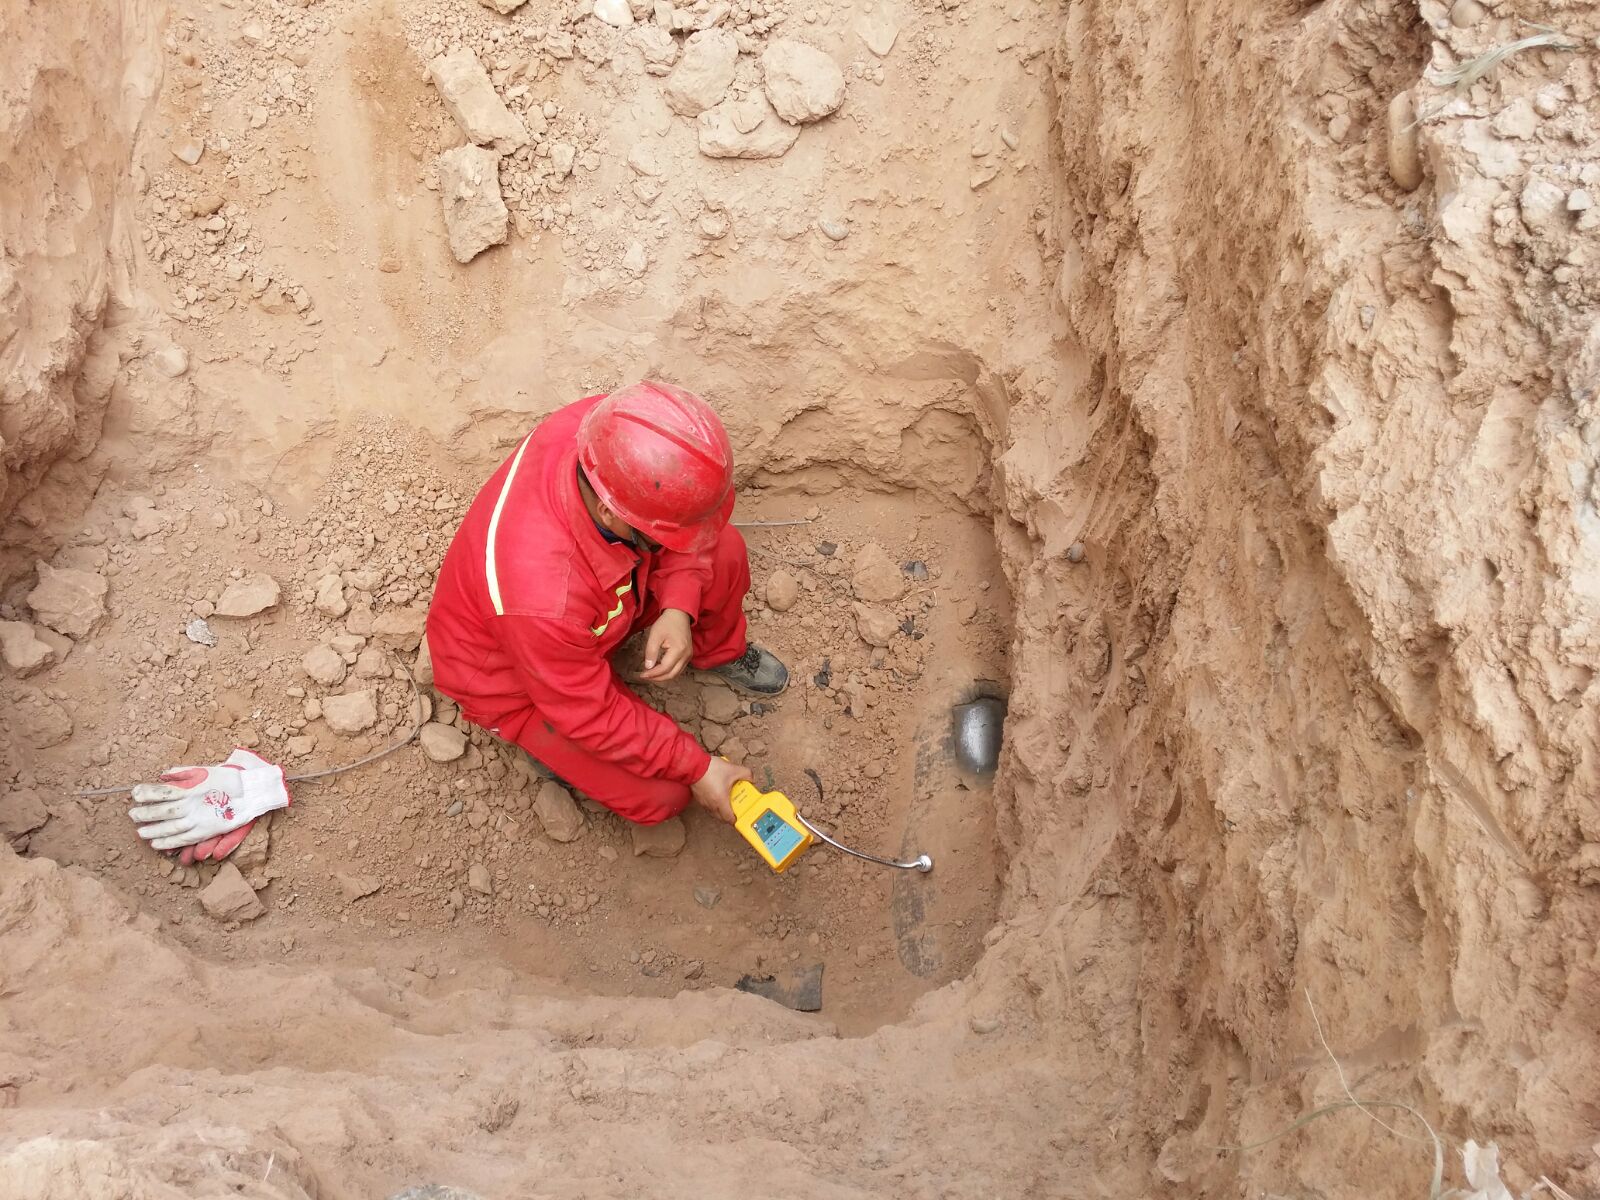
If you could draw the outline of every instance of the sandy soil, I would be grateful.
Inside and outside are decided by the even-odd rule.
[[[1059,8],[964,1],[646,6],[616,30],[575,0],[498,12],[473,0],[67,0],[0,16],[14,66],[0,91],[0,633],[0,1031],[0,1197],[389,1197],[434,1182],[478,1196],[1426,1195],[1433,1152],[1405,1113],[1338,1111],[1240,1154],[1345,1091],[1419,1111],[1439,1130],[1448,1185],[1466,1187],[1465,1144],[1496,1142],[1512,1193],[1600,1194],[1597,761],[1596,210],[1595,13],[1572,4],[1083,0]],[[764,712],[699,679],[650,698],[864,845],[937,857],[933,876],[896,875],[820,851],[779,879],[726,831],[691,818],[676,857],[637,856],[626,825],[590,809],[575,841],[551,840],[521,771],[481,732],[444,764],[412,746],[362,771],[308,785],[241,853],[263,914],[220,922],[198,900],[214,869],[184,870],[139,846],[117,800],[71,796],[247,745],[300,771],[355,759],[452,706],[406,681],[437,560],[474,489],[541,413],[647,373],[695,386],[722,409],[739,454],[740,519],[807,522],[752,530],[752,629],[795,667],[796,687]],[[491,146],[504,216],[438,157],[467,143],[428,63],[465,48],[519,133]],[[843,106],[797,128],[765,109],[762,53],[790,38],[821,50],[841,69]],[[984,679],[1010,693],[1005,753],[993,785],[959,775],[948,755],[948,711]],[[854,566],[873,543],[908,572],[887,648],[859,635]],[[731,989],[738,977],[824,963],[824,1010],[805,1016]],[[1528,20],[1563,32],[1453,91],[1444,72],[1529,32]],[[371,689],[375,719],[354,736],[329,729],[324,699]],[[270,608],[228,619],[224,591],[261,575],[278,586]],[[311,679],[305,654],[333,645],[347,677]],[[771,158],[707,157],[702,124],[727,141]],[[793,608],[766,605],[776,572],[799,584]],[[778,105],[825,103],[826,77]]]

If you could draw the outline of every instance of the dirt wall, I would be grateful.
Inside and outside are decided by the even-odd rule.
[[[1037,708],[1015,730],[1016,850],[1023,890],[1103,888],[1137,911],[1140,1086],[1161,1173],[1187,1189],[1238,1179],[1394,1195],[1400,1178],[1425,1181],[1432,1154],[1355,1115],[1335,1115],[1237,1164],[1208,1148],[1263,1137],[1341,1092],[1312,1026],[1312,1002],[1360,1095],[1414,1102],[1454,1137],[1499,1140],[1525,1185],[1553,1167],[1593,1181],[1594,971],[1595,700],[1592,300],[1565,265],[1582,260],[1586,222],[1564,199],[1587,181],[1564,147],[1594,84],[1592,57],[1548,51],[1523,56],[1458,96],[1430,81],[1444,67],[1519,35],[1508,13],[1455,26],[1442,5],[1364,2],[1316,5],[1077,3],[1066,14],[1052,61],[1060,150],[1057,295],[1079,381],[1060,402],[1011,412],[1014,465],[1004,458],[1009,508],[1043,547],[1015,588],[1049,596],[1013,659],[1035,665]],[[1390,177],[1389,103],[1402,91],[1414,95],[1428,177],[1410,193]],[[1587,45],[1593,16],[1552,5],[1544,17]],[[1557,189],[1563,211],[1541,219],[1527,200],[1541,186]],[[1058,457],[1023,450],[1054,438]]]
[[[80,464],[95,446],[121,357],[112,337],[100,336],[111,305],[128,295],[124,280],[131,250],[124,201],[133,189],[130,166],[134,133],[160,75],[154,7],[139,0],[121,3],[52,5],[47,16],[31,3],[8,4],[0,15],[0,37],[8,48],[8,65],[0,93],[0,463],[0,525],[16,514],[0,551],[0,578],[12,574],[27,552],[50,540],[41,528],[69,495],[80,509],[92,492],[95,473]],[[52,465],[65,460],[59,485],[43,492],[39,485]]]

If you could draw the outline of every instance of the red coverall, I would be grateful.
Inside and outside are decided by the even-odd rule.
[[[436,688],[456,701],[467,719],[526,750],[581,792],[637,823],[654,824],[681,812],[710,755],[669,717],[650,708],[619,678],[608,658],[635,631],[649,626],[666,607],[684,610],[692,619],[692,666],[705,669],[737,659],[747,647],[742,601],[751,581],[743,537],[730,524],[710,552],[700,557],[664,550],[653,553],[606,541],[583,503],[577,477],[577,430],[584,415],[602,398],[596,395],[555,411],[533,430],[476,496],[444,559],[426,623]]]

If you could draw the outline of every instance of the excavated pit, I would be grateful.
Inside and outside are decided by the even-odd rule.
[[[1077,0],[1062,7],[882,0],[800,10],[736,3],[735,94],[759,94],[762,45],[797,35],[843,65],[848,99],[775,161],[709,159],[663,99],[659,36],[611,31],[576,3],[498,11],[468,0],[129,0],[0,11],[16,85],[0,93],[1,614],[7,663],[1,701],[0,950],[0,1200],[389,1198],[434,1181],[479,1197],[1426,1195],[1432,1153],[1345,1109],[1238,1155],[1347,1093],[1417,1109],[1443,1134],[1447,1183],[1463,1182],[1462,1145],[1495,1142],[1513,1195],[1546,1177],[1575,1196],[1600,1192],[1596,1111],[1596,594],[1594,209],[1595,15],[1571,6],[1336,0],[1318,4]],[[865,849],[935,856],[932,875],[887,871],[819,849],[776,878],[728,831],[691,816],[681,854],[637,857],[629,828],[595,810],[571,843],[547,838],[521,775],[481,732],[448,764],[413,749],[304,790],[243,861],[262,915],[218,921],[196,900],[212,869],[185,873],[136,844],[120,803],[68,795],[250,745],[299,769],[350,760],[410,727],[411,689],[375,647],[410,657],[434,568],[472,494],[535,420],[565,401],[651,373],[692,385],[719,404],[738,452],[741,520],[807,522],[750,530],[753,633],[790,660],[797,684],[767,712],[690,679],[649,697]],[[536,141],[500,163],[510,237],[463,267],[447,249],[434,157],[462,140],[425,67],[453,45],[472,47]],[[1007,738],[993,780],[956,769],[950,706],[1003,691]],[[182,631],[239,576],[276,580],[279,602],[196,645]],[[1438,73],[1522,34],[1518,19],[1558,26],[1572,43],[1513,56],[1455,94]],[[853,576],[872,558],[900,572],[881,652],[865,640]],[[824,963],[822,1011],[798,1015],[733,984]],[[105,582],[106,612],[75,615],[33,589],[58,568]],[[374,689],[374,725],[345,738],[317,715],[327,694]],[[308,680],[302,656],[338,636],[363,639],[338,685]],[[794,579],[792,607],[766,605],[777,573]],[[334,574],[351,608],[316,604]]]

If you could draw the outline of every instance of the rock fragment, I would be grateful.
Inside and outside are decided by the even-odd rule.
[[[663,858],[676,857],[683,849],[686,843],[686,830],[681,818],[673,817],[659,823],[647,826],[635,824],[631,826],[633,855]]]
[[[628,0],[594,0],[592,10],[595,17],[602,22],[615,28],[627,28],[635,22]]]
[[[631,275],[637,276],[642,275],[648,266],[648,257],[643,246],[639,241],[635,240],[630,243],[621,261],[621,267]]]
[[[858,552],[852,577],[852,591],[858,600],[869,602],[897,602],[904,594],[906,581],[900,569],[877,542],[868,542]]]
[[[459,263],[467,263],[488,247],[505,243],[510,215],[501,196],[499,177],[499,158],[494,152],[474,146],[462,146],[438,155],[437,163],[445,223],[451,252]]]
[[[467,736],[455,727],[437,722],[429,722],[422,727],[419,737],[421,747],[428,758],[437,763],[449,763],[459,759],[464,755],[467,743]]]
[[[474,891],[486,896],[493,895],[492,879],[486,867],[479,863],[474,863],[469,866],[468,877],[468,886]]]
[[[636,27],[630,36],[633,42],[639,49],[644,59],[646,72],[652,75],[663,76],[669,73],[679,54],[678,44],[667,32],[655,24],[645,24]]]
[[[324,644],[307,651],[302,660],[302,668],[312,680],[325,686],[336,686],[344,681],[347,671],[347,665],[342,656],[329,645]]]
[[[799,133],[797,128],[782,121],[762,95],[751,95],[737,101],[726,101],[701,114],[696,122],[700,153],[713,158],[766,159],[781,157],[796,143]]]
[[[710,29],[691,34],[685,43],[679,60],[667,78],[663,92],[668,106],[679,115],[694,117],[718,104],[733,81],[738,55],[737,43],[732,35],[721,29]]]
[[[171,345],[154,352],[150,357],[152,363],[160,373],[169,378],[179,378],[187,372],[189,365],[188,352],[181,346]]]
[[[236,866],[230,862],[225,862],[211,883],[199,893],[200,902],[207,913],[219,921],[248,921],[259,917],[265,910],[259,899]]]
[[[854,606],[854,611],[858,635],[871,646],[888,646],[899,627],[899,620],[891,611],[882,608],[857,602]]]
[[[527,0],[478,0],[482,5],[504,15],[508,15],[523,5]]]
[[[0,842],[10,843],[14,848],[24,849],[29,834],[43,826],[49,820],[50,812],[34,791],[17,788],[6,788],[0,791]]]
[[[419,686],[425,687],[432,684],[434,677],[431,654],[425,633],[419,643],[417,654],[412,670],[413,676]]]
[[[1522,222],[1531,232],[1551,236],[1561,231],[1564,226],[1567,197],[1562,189],[1550,181],[1533,175],[1525,183],[1519,197],[1519,211]]]
[[[1402,91],[1392,98],[1387,111],[1388,151],[1387,159],[1389,171],[1397,186],[1406,191],[1413,191],[1422,183],[1423,175],[1419,139],[1412,96],[1409,91]]]
[[[174,156],[187,165],[194,166],[199,162],[204,152],[204,144],[194,137],[183,137],[172,143],[171,150]]]
[[[281,591],[280,586],[274,578],[265,574],[252,574],[231,582],[224,590],[217,603],[214,616],[241,619],[251,617],[276,607],[279,601]]]
[[[0,657],[11,672],[20,677],[26,677],[52,664],[57,657],[54,648],[38,637],[34,626],[26,622],[5,620],[0,620]]]
[[[317,583],[314,605],[317,611],[332,618],[342,618],[349,610],[350,606],[345,596],[343,581],[337,573],[331,573],[322,577]]]
[[[351,735],[370,729],[377,719],[376,693],[371,689],[364,690],[326,697],[322,701],[322,715],[330,730],[340,734]]]
[[[346,873],[340,873],[335,877],[347,904],[376,892],[382,888],[382,880],[373,875]]]
[[[479,145],[498,145],[503,149],[514,149],[528,143],[528,132],[522,121],[508,110],[495,91],[487,72],[471,49],[461,47],[434,58],[429,65],[429,74],[445,106],[466,136]]]
[[[40,560],[37,566],[38,582],[28,595],[27,602],[39,622],[58,633],[80,640],[89,634],[105,613],[105,600],[108,589],[107,579],[97,573],[75,569],[57,569]]]
[[[1491,120],[1491,129],[1497,136],[1519,140],[1531,138],[1538,129],[1538,118],[1531,101],[1523,96],[1514,99]]]
[[[412,608],[391,608],[376,616],[373,623],[373,637],[406,652],[418,649],[425,630],[426,614],[424,610]]]
[[[776,612],[786,612],[793,608],[799,597],[799,583],[790,572],[780,569],[772,573],[768,578],[765,589],[765,600],[769,608]]]
[[[879,59],[889,55],[898,37],[899,25],[892,15],[883,6],[875,6],[867,10],[856,23],[855,28],[857,34],[870,52]]]
[[[566,843],[574,841],[583,832],[584,822],[582,814],[569,791],[555,780],[540,780],[534,804],[534,809],[547,836],[556,842]]]
[[[769,42],[761,57],[764,88],[768,99],[780,117],[792,124],[804,124],[819,120],[839,110],[845,95],[845,83],[842,71],[832,58],[820,50],[794,39],[776,38]]]

